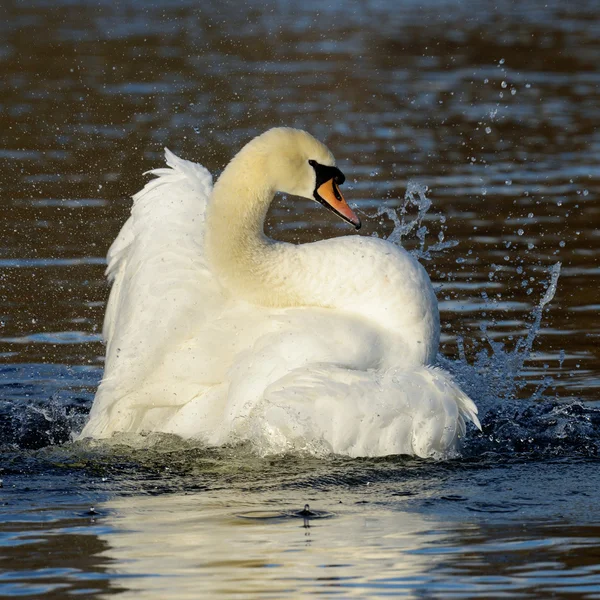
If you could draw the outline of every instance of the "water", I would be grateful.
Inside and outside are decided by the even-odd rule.
[[[135,598],[336,596],[454,598],[600,598],[600,533],[598,457],[600,446],[598,322],[600,191],[600,11],[594,2],[463,3],[459,1],[330,3],[314,2],[78,2],[35,0],[1,7],[0,184],[3,212],[0,252],[0,596],[41,598],[124,596]],[[127,216],[130,195],[142,188],[143,172],[161,165],[163,145],[218,172],[244,141],[275,124],[306,128],[331,146],[346,177],[345,194],[361,216],[365,235],[394,236],[421,257],[438,290],[443,328],[441,359],[481,405],[483,433],[472,430],[460,456],[442,463],[399,457],[357,460],[300,456],[258,458],[246,447],[210,449],[166,436],[115,439],[110,445],[69,442],[71,432],[81,427],[102,372],[101,322],[108,289],[103,277],[105,251]],[[349,233],[347,227],[314,203],[300,203],[294,212],[282,197],[271,210],[268,228],[277,239],[300,242]],[[313,515],[300,515],[306,503]]]

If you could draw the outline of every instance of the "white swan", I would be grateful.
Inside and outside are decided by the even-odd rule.
[[[398,454],[439,455],[455,448],[469,420],[479,426],[476,407],[445,371],[433,366],[439,342],[439,316],[436,298],[425,270],[410,254],[389,242],[369,237],[351,236],[298,245],[273,241],[263,234],[264,217],[276,191],[315,199],[358,228],[361,223],[343,199],[337,186],[345,180],[328,148],[303,131],[277,127],[252,140],[230,162],[215,185],[207,169],[166,152],[168,168],[151,171],[157,177],[135,196],[131,215],[109,251],[107,275],[113,281],[103,331],[107,345],[105,374],[81,437],[107,437],[116,432],[160,431],[203,440],[212,445],[251,439],[264,453],[300,449],[360,456]]]

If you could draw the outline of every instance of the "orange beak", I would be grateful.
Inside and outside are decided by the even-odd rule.
[[[315,191],[315,199],[327,208],[331,210],[345,220],[355,226],[356,230],[361,228],[361,221],[347,204],[342,195],[334,179],[332,178],[319,186]]]

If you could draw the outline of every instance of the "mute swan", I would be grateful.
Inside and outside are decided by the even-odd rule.
[[[316,200],[358,229],[361,223],[338,191],[344,178],[328,148],[304,131],[277,127],[253,139],[232,159],[213,188],[211,175],[203,166],[183,160],[166,150],[167,167],[151,171],[156,177],[134,196],[131,214],[109,251],[107,274],[112,285],[102,332],[107,343],[105,370],[88,421],[79,437],[105,438],[116,432],[166,432],[216,445],[250,439],[265,453],[297,449],[360,456],[399,454],[438,456],[456,447],[469,420],[479,427],[476,407],[446,372],[434,366],[440,332],[437,302],[427,272],[408,252],[386,241],[369,237],[351,236],[297,245],[270,240],[263,232],[265,215],[276,191]]]

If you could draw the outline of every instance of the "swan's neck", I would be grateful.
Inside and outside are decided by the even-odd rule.
[[[294,252],[294,246],[273,241],[264,234],[264,223],[267,211],[276,191],[260,176],[265,172],[263,155],[256,156],[241,151],[228,165],[215,185],[208,212],[206,248],[211,267],[223,285],[239,296],[257,304],[287,306],[299,304],[300,300],[294,296],[281,271],[281,253]]]
[[[383,241],[366,238],[333,240],[296,246],[271,240],[264,233],[264,220],[275,191],[261,176],[266,170],[260,155],[255,156],[242,150],[227,167],[214,187],[206,222],[206,250],[211,270],[225,287],[235,296],[259,305],[280,307],[311,306],[338,308],[364,317],[377,324],[393,338],[399,349],[392,357],[421,364],[431,362],[436,353],[439,334],[439,319],[435,297],[428,278],[422,267],[408,254],[390,250]],[[407,283],[401,284],[400,275]]]

